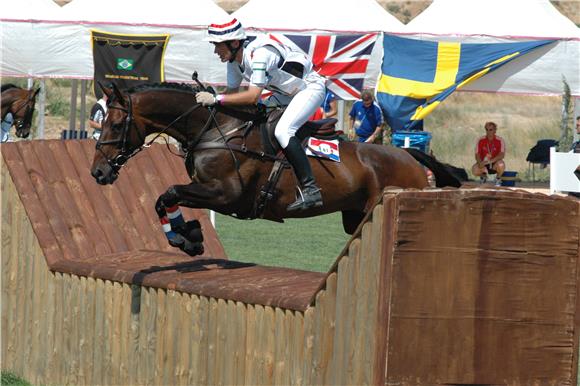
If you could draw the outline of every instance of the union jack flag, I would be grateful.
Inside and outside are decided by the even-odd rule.
[[[327,88],[340,98],[346,100],[359,98],[362,90],[365,74],[372,50],[377,38],[377,33],[369,34],[329,35],[304,35],[270,34],[271,38],[291,47],[297,48],[310,55],[313,60],[314,69],[329,80]]]

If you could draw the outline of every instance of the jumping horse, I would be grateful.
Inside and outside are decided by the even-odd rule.
[[[126,91],[102,87],[108,98],[108,114],[104,120],[102,135],[97,143],[91,173],[99,185],[113,184],[122,166],[133,156],[150,145],[153,139],[146,142],[147,135],[165,133],[179,142],[184,153],[185,165],[192,182],[187,185],[174,185],[158,198],[156,209],[170,243],[193,255],[203,252],[201,231],[197,222],[184,222],[178,206],[210,209],[220,213],[244,219],[259,218],[282,222],[284,218],[308,217],[341,211],[344,231],[352,235],[364,217],[380,199],[383,189],[388,186],[419,189],[429,186],[422,163],[433,171],[437,186],[459,186],[460,182],[432,157],[413,149],[407,151],[396,147],[343,141],[339,143],[340,162],[319,158],[308,157],[323,195],[324,206],[296,212],[287,212],[286,207],[295,199],[297,180],[270,131],[263,128],[275,126],[275,122],[269,122],[276,113],[261,115],[256,107],[233,109],[220,106],[207,108],[195,103],[195,94],[202,88],[179,84],[163,83],[139,86]],[[309,135],[304,130],[315,131],[319,124],[310,123],[298,131],[297,135]]]
[[[6,84],[1,86],[1,117],[3,121],[8,113],[12,114],[16,131],[16,136],[20,138],[27,138],[29,135],[35,106],[36,98],[41,88],[35,89],[24,89],[12,84]]]

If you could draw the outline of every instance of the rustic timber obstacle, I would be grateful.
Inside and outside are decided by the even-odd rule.
[[[580,310],[578,276],[580,237],[579,201],[518,191],[478,189],[412,191],[388,190],[326,274],[229,262],[203,211],[186,214],[200,218],[206,236],[204,256],[194,259],[170,250],[158,227],[151,203],[166,185],[186,177],[179,162],[157,145],[136,157],[115,186],[97,187],[87,171],[93,150],[93,141],[33,141],[2,145],[2,369],[15,372],[35,384],[509,384],[575,384],[577,377]],[[152,164],[164,165],[154,174]]]

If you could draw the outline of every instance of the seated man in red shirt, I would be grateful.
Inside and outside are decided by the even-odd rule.
[[[486,135],[480,138],[476,144],[475,153],[475,158],[477,162],[472,166],[472,173],[476,176],[480,176],[481,180],[485,183],[487,176],[495,171],[497,174],[497,180],[496,185],[501,185],[501,176],[505,170],[505,164],[503,160],[505,155],[505,143],[503,139],[496,135],[497,125],[493,122],[486,122],[485,125]]]

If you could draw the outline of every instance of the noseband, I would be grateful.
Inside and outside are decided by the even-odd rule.
[[[147,146],[143,145],[133,150],[129,149],[128,133],[133,121],[132,106],[132,102],[130,94],[128,94],[128,107],[126,108],[114,106],[109,106],[108,109],[117,109],[126,113],[127,115],[124,122],[120,136],[115,139],[106,141],[102,141],[100,136],[96,146],[96,150],[100,151],[103,156],[111,168],[116,172],[131,158],[144,148]],[[114,145],[121,151],[112,159],[108,158],[102,149],[103,145]],[[144,143],[144,137],[143,139],[137,130],[137,133]]]

